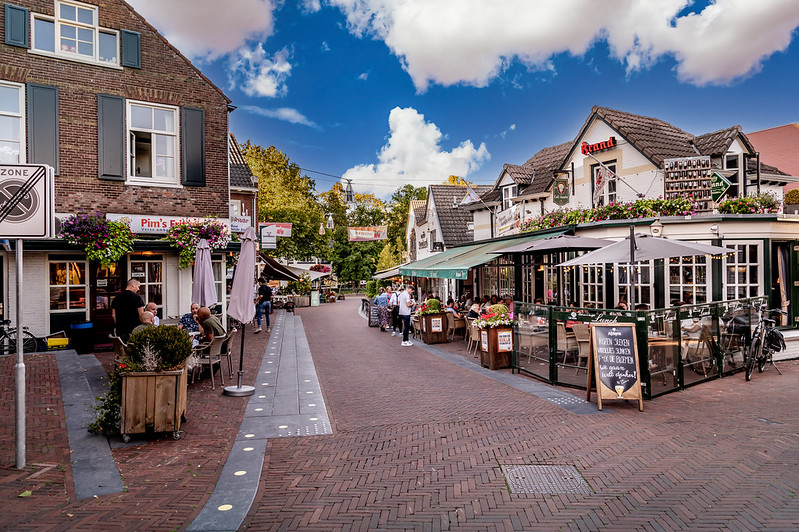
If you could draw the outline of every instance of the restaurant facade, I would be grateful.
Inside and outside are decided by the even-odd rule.
[[[232,109],[228,98],[124,1],[19,0],[0,9],[0,23],[6,38],[0,45],[0,117],[12,140],[0,142],[0,164],[45,164],[55,168],[55,216],[62,219],[78,213],[100,214],[129,224],[135,236],[133,251],[111,265],[88,260],[84,249],[61,238],[23,242],[24,322],[38,337],[67,329],[77,322],[91,322],[99,340],[113,329],[110,303],[131,277],[141,280],[143,300],[156,303],[162,316],[186,313],[191,302],[192,268],[179,268],[179,252],[160,239],[173,224],[218,222],[230,231],[230,199],[228,153],[228,114]],[[15,316],[16,275],[14,241],[0,251],[3,319]],[[215,252],[214,265],[220,300],[224,301],[225,260],[235,245]]]

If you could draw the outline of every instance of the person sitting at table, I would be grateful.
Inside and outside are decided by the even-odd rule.
[[[469,318],[475,318],[475,319],[480,317],[480,305],[476,303],[475,303],[473,304],[472,304],[466,317]]]
[[[445,311],[448,312],[452,313],[455,318],[462,318],[462,316],[457,310],[455,307],[455,303],[453,299],[451,297],[447,302],[446,306]]]
[[[628,305],[626,301],[627,300],[621,299],[617,304],[615,308],[615,309],[624,310],[628,310]]]
[[[190,307],[190,312],[182,315],[179,321],[178,326],[179,329],[185,329],[188,333],[199,332],[199,326],[196,320],[196,316],[200,307],[198,303],[192,303]]]
[[[485,310],[491,305],[490,298],[488,295],[484,295],[482,298],[480,306],[483,311]]]
[[[154,314],[148,311],[144,311],[141,316],[141,324],[135,327],[131,333],[131,335],[136,333],[149,327],[154,326]]]
[[[204,342],[211,342],[216,337],[224,337],[226,333],[225,330],[217,316],[213,316],[207,307],[199,307],[196,318],[200,333],[200,340]]]
[[[503,301],[505,305],[510,313],[513,313],[513,300],[511,296],[510,295],[506,295]]]
[[[494,305],[499,303],[499,296],[495,294],[496,295],[492,295],[490,299],[490,305]]]
[[[154,302],[150,302],[145,305],[144,310],[153,314],[153,324],[156,326],[160,325],[160,319],[157,314],[157,306]]]

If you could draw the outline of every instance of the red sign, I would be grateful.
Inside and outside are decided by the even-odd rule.
[[[596,152],[616,147],[616,141],[615,137],[611,136],[608,140],[593,144],[589,144],[586,142],[581,143],[581,152],[585,155]]]

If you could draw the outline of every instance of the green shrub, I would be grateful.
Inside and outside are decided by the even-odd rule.
[[[794,205],[799,204],[799,189],[792,189],[785,194],[784,201],[785,205]]]
[[[366,296],[370,298],[376,297],[377,293],[377,283],[375,280],[371,280],[366,282]]]
[[[153,371],[170,370],[181,364],[191,355],[192,345],[191,339],[187,331],[170,326],[151,326],[132,334],[128,340],[126,362],[133,372],[142,370]]]
[[[501,315],[502,314],[508,314],[509,310],[507,306],[503,304],[494,304],[496,305],[491,305],[489,308],[489,312],[492,313]]]

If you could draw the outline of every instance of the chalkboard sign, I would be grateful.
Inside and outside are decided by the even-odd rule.
[[[635,330],[635,324],[629,323],[599,323],[593,322],[591,326],[591,350],[588,368],[587,398],[589,401],[595,373],[596,382],[598,409],[602,411],[602,399],[637,399],[639,403],[639,410],[643,411],[643,402]]]
[[[379,327],[378,310],[378,305],[374,304],[375,303],[370,302],[369,309],[369,327]]]

